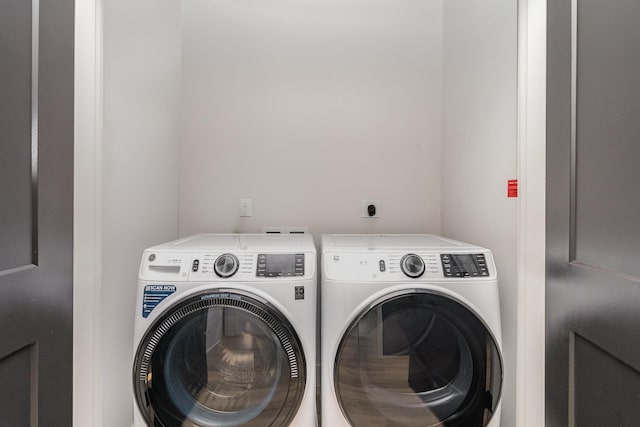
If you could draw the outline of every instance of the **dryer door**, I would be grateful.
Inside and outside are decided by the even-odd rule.
[[[178,427],[207,427],[287,425],[294,417],[301,402],[305,387],[305,360],[299,339],[290,323],[276,310],[261,298],[236,290],[215,290],[196,295],[177,304],[155,322],[139,345],[134,364],[134,390],[138,407],[149,426]]]
[[[493,336],[480,318],[463,304],[447,296],[422,290],[409,290],[389,295],[375,302],[356,317],[342,338],[335,358],[334,385],[337,398],[346,419],[355,427],[376,425],[397,426],[454,426],[477,427],[487,425],[499,402],[503,369],[499,348]]]

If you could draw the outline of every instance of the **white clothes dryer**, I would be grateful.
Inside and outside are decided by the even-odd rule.
[[[316,250],[311,235],[233,234],[200,234],[150,248],[144,251],[140,268],[136,310],[133,372],[134,426],[173,427],[286,426],[308,427],[316,425],[316,310],[317,298]]]
[[[499,427],[503,365],[501,351],[501,327],[497,276],[492,253],[487,249],[432,235],[324,235],[322,239],[321,324],[321,423],[333,427],[407,426],[452,427]]]

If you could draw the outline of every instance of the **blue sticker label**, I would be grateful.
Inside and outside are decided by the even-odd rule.
[[[142,312],[143,318],[147,318],[153,309],[161,302],[167,297],[176,292],[176,286],[172,285],[147,285],[144,290],[143,303],[143,308]]]

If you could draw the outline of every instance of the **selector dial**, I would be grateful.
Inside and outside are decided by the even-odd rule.
[[[424,262],[420,256],[413,254],[408,254],[402,257],[400,264],[402,272],[409,277],[413,278],[417,278],[423,275],[425,268]]]
[[[237,271],[239,267],[239,262],[237,257],[232,254],[227,253],[219,256],[215,261],[214,266],[214,270],[217,275],[222,278],[228,278],[234,275]]]

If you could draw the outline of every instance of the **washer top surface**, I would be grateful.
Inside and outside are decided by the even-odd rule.
[[[484,249],[476,246],[439,236],[428,234],[328,234],[322,236],[322,245],[323,251],[341,252],[342,251],[359,251],[374,250],[407,251],[419,249],[423,250],[433,249],[438,251],[449,250],[480,250]]]
[[[218,250],[232,252],[254,252],[267,250],[272,251],[282,250],[287,251],[299,250],[308,251],[315,251],[315,246],[311,234],[238,234],[198,234],[159,245],[147,249],[148,251],[165,252],[163,251],[176,252],[188,252]]]

